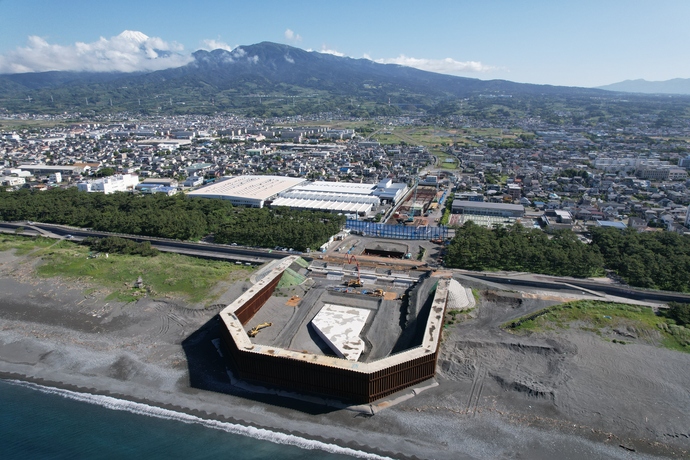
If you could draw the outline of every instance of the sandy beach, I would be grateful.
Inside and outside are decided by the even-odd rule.
[[[557,301],[523,297],[515,293],[490,293],[482,299],[476,318],[445,330],[436,386],[369,416],[363,412],[320,405],[233,385],[213,340],[219,337],[217,314],[221,306],[203,309],[172,298],[144,298],[134,303],[105,302],[103,293],[84,284],[55,279],[36,279],[30,266],[10,252],[1,252],[0,259],[0,377],[30,381],[46,385],[137,401],[210,419],[224,420],[296,435],[395,458],[475,459],[516,458],[543,459],[688,457],[690,449],[690,355],[651,346],[642,338],[627,338],[627,346],[606,341],[593,333],[573,329],[535,336],[517,337],[497,328],[499,324]],[[220,297],[219,305],[241,292],[242,285],[233,285]]]

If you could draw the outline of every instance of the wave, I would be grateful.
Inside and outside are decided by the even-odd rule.
[[[188,414],[145,404],[116,398],[109,396],[78,392],[16,380],[3,380],[8,383],[32,389],[47,394],[57,395],[68,399],[98,405],[108,409],[124,411],[140,415],[198,425],[230,433],[249,437],[278,444],[290,445],[309,450],[319,450],[334,454],[340,454],[368,460],[385,460],[390,458],[371,453],[292,435],[249,426],[203,418]]]

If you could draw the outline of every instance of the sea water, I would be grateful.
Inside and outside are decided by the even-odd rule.
[[[255,460],[262,459],[322,459],[329,460],[358,458],[381,459],[377,455],[285,434],[236,424],[205,419],[187,414],[110,397],[59,389],[18,381],[0,380],[0,459],[80,459],[84,458],[209,459]]]

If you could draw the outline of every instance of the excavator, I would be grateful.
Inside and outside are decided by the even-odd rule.
[[[261,330],[268,327],[272,326],[272,322],[267,322],[259,324],[253,328],[247,333],[249,337],[255,337],[258,333]]]
[[[357,272],[357,279],[355,280],[350,280],[345,284],[349,287],[360,287],[364,285],[361,281],[360,271],[360,267],[359,262],[354,255],[347,254],[347,260],[348,264],[351,264],[353,260],[356,264]]]
[[[383,297],[385,293],[384,292],[382,289],[375,289],[371,291],[368,291],[367,294],[374,297]]]

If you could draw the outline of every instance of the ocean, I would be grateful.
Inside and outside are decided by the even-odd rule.
[[[384,457],[335,445],[270,431],[230,423],[204,419],[191,415],[109,397],[76,392],[11,380],[0,380],[0,458],[4,460],[101,458],[106,459],[136,458],[157,459],[217,459],[221,458],[237,460],[282,459],[332,460],[357,458],[380,459]]]

